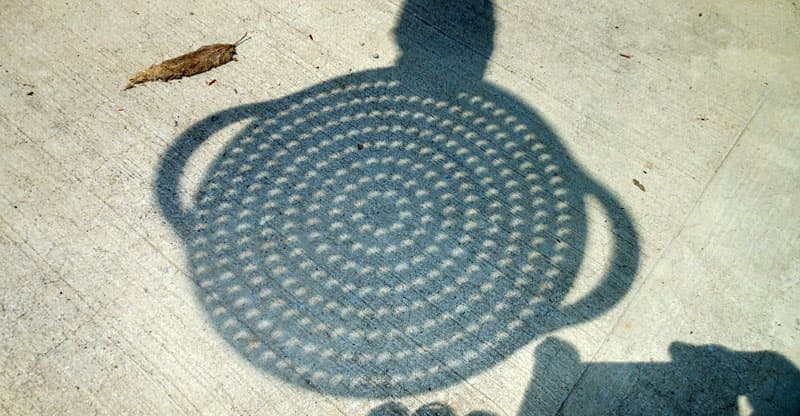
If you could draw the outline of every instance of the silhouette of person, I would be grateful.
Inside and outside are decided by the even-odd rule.
[[[179,136],[162,158],[156,186],[162,211],[185,242],[189,266],[202,303],[222,336],[247,359],[271,375],[326,394],[367,397],[397,397],[442,388],[487,369],[538,336],[564,326],[588,320],[610,309],[626,292],[638,267],[639,245],[631,220],[616,200],[575,164],[548,125],[531,109],[508,92],[483,80],[494,41],[493,5],[487,1],[450,2],[413,0],[405,3],[395,34],[403,53],[396,65],[342,76],[283,98],[227,109],[199,121]],[[591,195],[601,204],[614,237],[604,278],[589,294],[568,306],[562,303],[583,260],[587,234],[585,199]],[[176,197],[188,158],[227,126],[244,123],[209,168],[187,207]]]

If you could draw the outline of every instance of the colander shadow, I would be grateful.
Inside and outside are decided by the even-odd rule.
[[[574,165],[556,139],[530,109],[522,112],[466,92],[444,99],[414,95],[383,71],[358,75],[359,83],[326,83],[285,100],[240,107],[210,117],[186,131],[165,155],[157,186],[162,209],[186,242],[190,265],[200,296],[224,336],[254,363],[287,379],[327,392],[358,396],[410,394],[445,386],[494,364],[539,335],[573,323],[586,321],[608,310],[629,288],[638,264],[637,238],[629,217],[615,199]],[[604,280],[589,296],[567,308],[561,305],[583,260],[587,233],[585,197],[592,195],[603,204],[615,240]],[[228,144],[207,173],[190,209],[178,206],[177,185],[188,157],[213,133],[240,120],[251,120]],[[527,120],[510,114],[528,114]]]

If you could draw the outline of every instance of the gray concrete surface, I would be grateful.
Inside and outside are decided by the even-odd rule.
[[[0,196],[0,414],[22,414],[486,414],[509,415],[596,414],[797,414],[800,403],[800,7],[796,2],[497,2],[307,2],[234,0],[229,2],[12,2],[0,8]],[[210,43],[235,41],[246,30],[253,38],[239,48],[240,60],[191,78],[120,91],[129,76],[151,64]]]

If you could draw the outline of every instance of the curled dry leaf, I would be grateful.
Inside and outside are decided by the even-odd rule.
[[[246,32],[238,41],[232,44],[215,44],[203,46],[195,51],[156,64],[134,75],[123,90],[129,89],[137,84],[156,80],[167,81],[195,75],[207,71],[235,60],[236,48],[248,39]]]

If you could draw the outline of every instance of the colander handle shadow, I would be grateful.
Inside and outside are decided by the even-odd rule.
[[[547,332],[571,325],[586,322],[605,313],[614,307],[627,293],[632,285],[639,267],[640,258],[638,236],[634,223],[620,202],[609,192],[589,177],[585,177],[585,184],[586,194],[595,196],[605,211],[613,237],[607,270],[591,291],[579,299],[559,308],[566,320],[558,323],[553,323]]]
[[[181,205],[178,189],[186,166],[193,153],[218,132],[226,127],[235,123],[258,115],[260,111],[267,111],[273,107],[265,103],[253,103],[239,106],[215,113],[192,125],[175,140],[162,156],[156,176],[155,183],[156,196],[163,215],[173,227],[178,235],[185,239],[192,230],[187,208]]]

